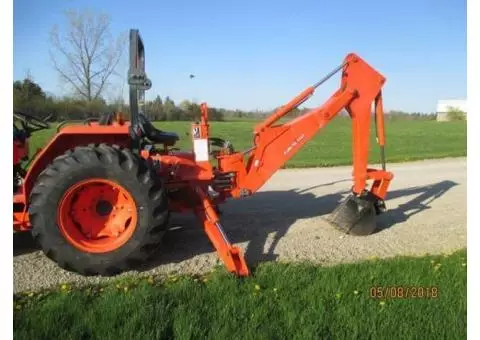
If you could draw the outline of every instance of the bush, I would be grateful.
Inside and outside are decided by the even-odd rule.
[[[449,107],[447,114],[448,119],[451,121],[464,121],[466,118],[466,112],[463,111],[457,108]]]

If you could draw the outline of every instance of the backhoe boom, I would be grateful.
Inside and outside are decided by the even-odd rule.
[[[246,179],[244,187],[253,193],[263,186],[266,181],[292,157],[321,129],[343,109],[354,97],[354,92],[339,90],[323,105],[289,122],[282,125],[268,128],[259,133],[256,137],[256,147],[248,163]]]

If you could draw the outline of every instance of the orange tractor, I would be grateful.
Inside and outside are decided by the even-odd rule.
[[[320,81],[307,89],[255,127],[253,133],[253,147],[244,151],[235,151],[231,143],[222,139],[210,137],[207,105],[202,103],[200,121],[192,124],[193,151],[179,151],[173,147],[179,139],[177,134],[158,130],[139,110],[139,100],[152,85],[145,72],[145,49],[138,30],[130,30],[130,65],[129,76],[131,121],[124,121],[120,115],[108,114],[97,120],[86,120],[83,124],[63,123],[57,127],[57,132],[47,145],[37,153],[27,168],[23,163],[28,153],[28,138],[31,131],[49,127],[46,122],[18,113],[23,128],[14,128],[14,167],[13,224],[15,232],[29,230],[46,255],[64,269],[87,275],[112,275],[132,269],[149,258],[160,247],[162,237],[166,232],[171,212],[194,212],[228,271],[240,276],[248,276],[250,272],[240,248],[232,245],[223,231],[218,214],[218,205],[230,198],[240,198],[254,194],[280,168],[340,112],[345,109],[352,119],[353,139],[353,183],[351,195],[334,210],[329,219],[332,225],[346,234],[370,235],[376,227],[376,216],[384,211],[387,190],[393,175],[385,169],[384,149],[385,139],[382,100],[382,88],[386,79],[356,54],[348,54],[342,64]],[[338,72],[341,72],[341,85],[323,105],[283,124],[277,122],[313,95],[315,89]],[[371,120],[376,122],[377,141],[380,146],[382,169],[368,168],[369,139]]]

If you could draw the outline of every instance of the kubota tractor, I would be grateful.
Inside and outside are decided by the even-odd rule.
[[[356,54],[348,54],[342,64],[320,81],[307,89],[254,128],[252,147],[244,151],[236,151],[228,141],[210,137],[207,105],[202,103],[200,121],[192,124],[193,151],[179,151],[173,148],[179,138],[176,133],[161,131],[154,126],[139,109],[138,101],[152,85],[145,72],[145,49],[138,30],[130,30],[130,66],[128,74],[131,120],[125,122],[120,115],[108,114],[96,121],[91,119],[80,124],[72,122],[60,124],[54,137],[33,159],[27,169],[23,163],[28,153],[28,138],[32,131],[49,127],[45,122],[22,114],[16,114],[23,122],[23,127],[14,129],[14,166],[13,225],[15,231],[30,231],[46,255],[65,269],[85,275],[112,275],[134,268],[156,251],[166,230],[171,212],[194,212],[227,269],[239,276],[249,276],[248,267],[240,249],[232,245],[223,231],[217,212],[217,206],[230,198],[239,198],[252,195],[307,142],[344,108],[352,118],[353,148],[353,183],[351,195],[329,216],[330,223],[345,234],[368,235],[376,228],[376,216],[385,210],[384,200],[393,175],[385,170],[384,148],[385,140],[382,101],[382,88],[386,79]],[[313,95],[315,89],[337,72],[341,72],[341,85],[323,105],[283,124],[277,122]],[[382,170],[368,168],[369,135],[372,118],[376,121],[377,139],[381,149]]]

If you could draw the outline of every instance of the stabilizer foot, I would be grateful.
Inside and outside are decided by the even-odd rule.
[[[250,272],[242,252],[241,248],[240,248],[236,246],[231,246],[228,256],[231,258],[232,265],[226,267],[234,268],[235,269],[230,271],[232,272],[238,276],[249,276]]]

